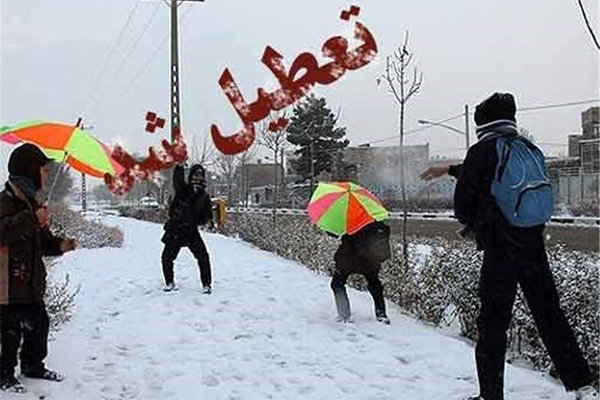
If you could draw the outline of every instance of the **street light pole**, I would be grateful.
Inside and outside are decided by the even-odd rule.
[[[461,130],[445,124],[441,123],[434,122],[426,120],[418,120],[418,123],[424,125],[439,126],[461,135],[465,137],[466,152],[470,148],[469,134],[468,111],[468,106],[466,106],[466,131]]]

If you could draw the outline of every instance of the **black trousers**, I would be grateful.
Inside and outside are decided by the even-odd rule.
[[[383,286],[378,275],[378,271],[375,270],[364,273],[360,273],[367,279],[368,289],[373,299],[374,303],[375,315],[378,317],[386,316],[385,302],[383,292]],[[350,274],[342,272],[334,271],[330,286],[334,293],[334,295],[338,309],[338,313],[340,310],[340,302],[347,305],[342,305],[342,314],[347,314],[339,316],[349,317],[350,312],[345,285]]]
[[[196,259],[200,270],[200,278],[203,286],[210,286],[212,281],[211,274],[210,258],[205,245],[199,233],[194,234],[196,235],[191,235],[185,242],[179,241],[166,241],[165,244],[162,255],[162,266],[165,283],[173,283],[174,279],[174,262],[182,247],[188,247]]]
[[[36,371],[45,368],[44,363],[48,350],[47,346],[49,327],[49,318],[44,304],[40,302],[35,304],[13,304],[0,306],[0,376],[13,376],[17,362],[17,357],[22,340],[22,344],[20,353],[21,371]]]
[[[520,285],[537,327],[541,338],[567,390],[574,390],[591,383],[592,379],[589,368],[575,339],[573,332],[560,307],[558,293],[549,266],[541,232],[531,237],[519,237],[518,241],[513,239],[501,240],[485,248],[479,286],[479,294],[481,301],[481,308],[478,320],[478,341],[476,347],[476,360],[481,396],[488,400],[502,400],[505,356],[507,345],[507,332],[512,316],[512,310],[517,290],[517,285]]]

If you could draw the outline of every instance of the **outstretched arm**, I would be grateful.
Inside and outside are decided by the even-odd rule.
[[[185,185],[184,172],[184,168],[182,164],[178,164],[174,169],[173,176],[173,184],[175,192],[177,193],[182,191]]]
[[[434,166],[430,167],[426,170],[420,174],[420,178],[427,181],[435,179],[447,174],[454,177],[458,179],[462,172],[462,163],[457,165],[450,165]]]

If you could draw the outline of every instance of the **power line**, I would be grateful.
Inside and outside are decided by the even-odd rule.
[[[590,100],[586,100],[570,102],[550,104],[546,105],[535,106],[525,107],[518,108],[517,111],[521,112],[526,111],[533,111],[550,109],[557,108],[561,108],[579,105],[583,105],[595,103],[600,103],[600,99],[592,99]]]
[[[112,81],[116,81],[117,78],[123,69],[123,68],[141,41],[141,40],[151,25],[158,13],[161,3],[156,4],[153,12],[146,22],[141,32],[137,36],[129,50],[125,53],[126,55],[116,69],[112,76]],[[94,102],[89,106],[90,113],[98,103],[102,97],[96,97]]]
[[[600,99],[589,99],[591,100],[586,100],[549,104],[545,105],[521,107],[516,110],[519,112],[524,112],[535,111],[567,107],[579,105],[583,105],[595,103],[599,103]],[[435,126],[464,116],[464,113],[459,114],[441,121],[435,122],[424,127],[416,128],[405,132],[405,135],[409,135],[429,129]],[[375,144],[399,138],[399,134],[388,137],[365,143],[366,144]],[[474,115],[474,112],[470,112],[469,115]]]
[[[578,0],[578,4],[583,17],[585,23],[591,36],[594,43],[597,49],[600,50],[600,45],[588,19],[587,14],[581,0]]]
[[[363,144],[375,144],[391,140],[400,138],[400,134],[396,134],[398,135],[390,136],[385,138],[379,139],[365,143]],[[433,125],[428,125],[428,126],[416,128],[405,132],[404,135],[409,135],[423,131],[429,129],[433,128]],[[435,124],[440,124],[451,121],[460,117],[465,116],[462,113],[434,123]]]
[[[578,105],[582,105],[600,102],[600,99],[594,99],[590,100],[586,100],[551,104],[535,106],[528,106],[519,108],[518,111],[522,112],[544,110],[548,109],[568,107]],[[440,124],[451,121],[464,116],[464,114],[463,113],[435,122],[426,126],[413,129],[405,132],[404,135],[410,135],[430,129]],[[396,135],[361,143],[362,146],[375,144],[397,139],[401,136],[397,133]],[[545,142],[547,143],[538,143],[542,145],[567,147],[566,144],[551,143]],[[341,150],[333,149],[324,152],[320,152],[320,154],[334,154]],[[471,112],[470,115],[475,114]],[[460,150],[457,147],[456,150]]]
[[[134,5],[129,14],[124,25],[117,36],[115,43],[109,51],[104,63],[95,79],[93,84],[87,94],[87,96],[84,102],[84,110],[91,99],[95,96],[95,92],[102,79],[113,56],[120,43],[123,38],[125,33],[131,22],[135,13],[143,0],[136,0]]]
[[[162,41],[158,44],[149,56],[141,65],[136,72],[133,77],[130,81],[124,88],[113,100],[110,104],[108,110],[112,109],[125,97],[126,97],[140,77],[146,72],[148,67],[151,63],[157,59],[157,55],[170,38],[170,34],[164,37]],[[181,23],[182,25],[186,17],[192,9],[192,7],[188,7],[183,13],[181,17]]]

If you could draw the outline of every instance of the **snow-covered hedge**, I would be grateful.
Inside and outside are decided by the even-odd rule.
[[[119,207],[119,211],[120,215],[145,221],[160,223],[164,223],[166,221],[167,213],[167,209],[157,208],[140,208],[127,206]]]
[[[53,204],[50,210],[51,228],[55,235],[73,238],[77,241],[79,247],[86,248],[121,247],[123,243],[123,234],[121,230],[115,227],[111,227],[95,222],[86,219],[78,213],[71,210],[64,204]]]
[[[381,277],[385,287],[386,297],[417,318],[440,327],[456,327],[462,336],[474,340],[477,334],[476,321],[479,304],[477,289],[482,256],[470,242],[457,241],[453,242],[435,238],[411,238],[408,268],[401,267],[402,248],[400,238],[392,235],[393,258],[383,265]],[[560,295],[562,306],[588,359],[597,372],[599,361],[600,321],[599,306],[599,258],[597,254],[568,251],[560,247],[549,249],[549,259]],[[333,255],[338,245],[338,240],[331,238],[309,224],[304,218],[292,216],[278,216],[275,225],[271,216],[252,214],[231,214],[228,219],[228,232],[263,249],[297,261],[320,273],[327,273],[333,265]],[[509,332],[510,347],[509,360],[530,363],[541,369],[549,369],[550,361],[537,332],[520,290],[514,307],[514,316]],[[349,282],[354,286],[364,290],[366,286],[362,278],[356,277]]]
[[[53,204],[50,211],[51,219],[51,229],[55,235],[77,239],[79,248],[121,247],[123,243],[123,234],[118,228],[106,226],[86,219],[78,213],[71,210],[64,204]],[[49,274],[45,300],[50,318],[51,330],[55,331],[63,324],[69,321],[72,315],[75,299],[79,288],[73,288],[68,275],[61,280],[51,280],[52,268],[60,258],[46,258],[45,263]]]

